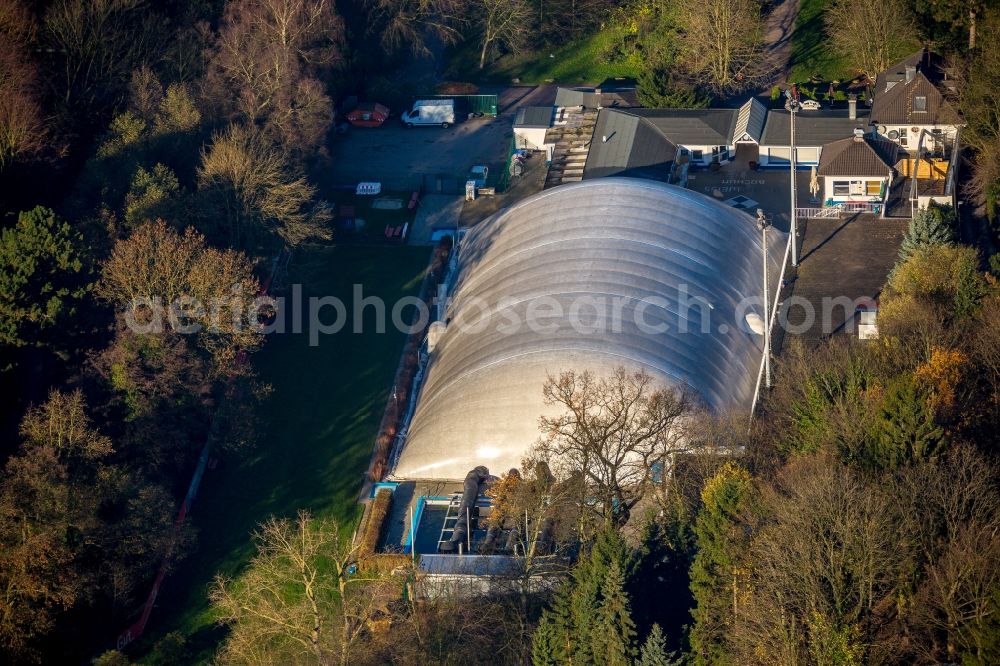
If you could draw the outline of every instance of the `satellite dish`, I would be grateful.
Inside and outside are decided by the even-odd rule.
[[[879,125],[878,124],[877,129],[878,133],[884,135],[886,134],[886,130],[885,126]]]
[[[754,334],[764,336],[765,325],[762,317],[755,313],[748,313],[745,317],[745,323],[748,330]]]
[[[893,140],[895,140],[899,138],[899,132],[896,130],[892,130],[888,132],[888,137]]]

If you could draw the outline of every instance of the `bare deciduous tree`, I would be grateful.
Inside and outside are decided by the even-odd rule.
[[[134,67],[147,53],[155,51],[159,34],[156,17],[143,0],[58,0],[45,13],[42,37],[53,53],[57,75],[53,79],[57,88],[56,93],[70,111],[85,112],[106,109],[119,101]]]
[[[650,487],[658,471],[665,475],[672,455],[683,450],[682,417],[692,409],[685,393],[659,386],[645,371],[631,372],[619,367],[610,376],[599,378],[589,372],[564,371],[557,377],[550,376],[543,387],[545,404],[565,408],[565,412],[556,418],[542,417],[539,426],[544,436],[536,446],[535,453],[540,460],[545,460],[559,477],[565,479],[577,474],[582,476],[586,495],[597,499],[596,508],[605,521],[617,523],[627,520],[629,513]]]
[[[827,663],[817,653],[836,644],[842,646],[842,654],[856,660],[861,657],[884,618],[883,603],[890,598],[912,556],[898,530],[900,516],[889,494],[827,457],[816,456],[797,459],[781,472],[775,487],[765,490],[765,521],[751,544],[752,573],[749,596],[734,622],[731,635],[737,663],[748,661],[778,664]]]
[[[428,39],[436,39],[446,44],[452,44],[461,40],[463,36],[462,29],[467,21],[465,3],[460,0],[368,0],[368,5],[373,17],[382,45],[388,50],[394,52],[406,46],[415,56],[429,56],[431,52],[428,43]]]
[[[685,39],[682,48],[684,66],[707,88],[721,92],[733,92],[751,87],[764,76],[763,27],[760,0],[705,0],[697,3],[681,3],[678,20]]]
[[[4,39],[0,47],[0,170],[19,157],[36,153],[44,148],[47,135],[44,119],[38,97],[36,69],[25,59],[22,47],[12,40]]]
[[[492,53],[497,49],[506,49],[516,53],[521,47],[530,27],[531,10],[524,0],[476,0],[473,12],[479,29],[481,47],[480,51],[479,68],[483,69]]]
[[[953,536],[942,556],[927,569],[926,576],[914,600],[911,624],[918,649],[928,661],[937,663],[967,661],[974,663],[989,663],[996,658],[995,638],[1000,601],[997,597],[1000,592],[1000,533],[996,529],[984,530],[980,524],[972,524]]]
[[[915,33],[911,7],[903,0],[835,0],[827,6],[825,14],[827,30],[837,51],[859,72],[872,81],[900,55],[900,45],[911,41]]]
[[[325,72],[340,61],[343,26],[330,0],[230,0],[226,6],[217,41],[212,76],[223,80],[239,111],[252,123],[263,121],[274,130],[289,149],[313,150],[317,144],[301,144],[295,141],[306,137],[314,142],[322,138],[332,119],[332,104],[323,90],[322,78]],[[325,120],[321,131],[295,129],[296,120],[308,127]]]
[[[336,521],[315,519],[306,511],[300,511],[295,521],[271,517],[264,522],[254,534],[257,552],[245,573],[235,581],[218,575],[210,593],[211,602],[221,614],[221,622],[230,626],[230,633],[219,654],[221,662],[259,664],[312,662],[322,664],[337,662],[344,665],[350,663],[351,648],[360,635],[382,595],[371,585],[378,580],[350,574],[349,568],[355,559],[357,548],[343,538]]]
[[[308,238],[330,238],[330,231],[326,224],[331,217],[327,203],[314,201],[316,191],[303,175],[297,173],[280,149],[254,129],[238,125],[234,125],[216,134],[210,147],[203,152],[203,160],[198,172],[201,193],[208,201],[214,222],[223,224],[222,234],[231,246],[257,249],[274,233],[292,247]]]
[[[128,238],[117,242],[102,269],[102,277],[97,287],[98,294],[138,320],[145,323],[150,303],[160,303],[167,307],[191,298],[192,307],[177,317],[182,324],[199,324],[199,341],[213,356],[218,370],[231,369],[233,359],[240,350],[254,350],[263,340],[248,305],[260,289],[250,263],[242,253],[232,250],[220,251],[206,246],[204,237],[189,228],[181,235],[160,221],[143,224]]]

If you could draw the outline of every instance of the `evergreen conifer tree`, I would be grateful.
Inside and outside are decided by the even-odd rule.
[[[710,664],[727,663],[725,639],[735,619],[734,606],[738,601],[739,590],[746,587],[749,536],[742,520],[742,513],[747,509],[753,487],[752,480],[747,470],[728,462],[706,483],[701,496],[703,505],[696,518],[695,529],[698,549],[691,570],[691,589],[696,603],[692,610],[693,624],[690,636],[694,664]]]
[[[893,382],[888,388],[879,415],[879,428],[876,454],[872,462],[879,467],[888,468],[895,467],[908,462],[928,460],[937,454],[945,442],[944,432],[936,422],[933,409],[930,405],[926,395],[909,376]]]
[[[86,275],[81,254],[82,236],[50,209],[39,206],[30,211],[20,212],[17,223],[0,231],[0,345],[19,346],[42,344],[43,335],[56,330],[60,321],[69,322],[75,311],[75,305],[86,292],[84,285]],[[66,336],[66,331],[60,331],[60,335]]]
[[[538,626],[532,636],[532,666],[558,666],[565,662],[565,656],[560,643],[564,637],[558,629],[552,611],[546,610],[542,615]]]
[[[638,666],[678,666],[682,662],[678,659],[675,659],[673,654],[667,650],[667,640],[658,624],[653,624],[650,632],[642,646]]]
[[[906,262],[918,249],[936,245],[946,245],[955,242],[955,212],[949,207],[931,206],[926,209],[918,211],[911,220],[907,231],[903,239],[899,252],[899,263]]]
[[[635,624],[632,618],[628,596],[625,590],[625,579],[618,561],[611,562],[601,587],[601,600],[597,609],[597,623],[592,634],[592,650],[597,663],[609,666],[630,666],[636,656],[635,642],[636,636]]]

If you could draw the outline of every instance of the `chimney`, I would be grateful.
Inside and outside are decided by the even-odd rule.
[[[857,120],[857,95],[853,93],[848,95],[848,99],[849,119],[853,120]]]
[[[917,69],[915,65],[907,65],[905,69],[905,82],[910,83],[914,79]]]

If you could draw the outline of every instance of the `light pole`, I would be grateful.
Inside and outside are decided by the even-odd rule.
[[[790,195],[790,217],[791,251],[792,266],[797,268],[798,264],[797,233],[796,206],[796,159],[795,136],[795,119],[799,104],[792,94],[790,88],[784,92],[788,100],[788,107],[790,111]]]
[[[767,234],[767,229],[770,225],[762,209],[757,209],[757,228],[761,230],[762,236],[763,279],[764,311],[764,357],[765,379],[765,388],[771,388],[770,327],[769,284]]]

